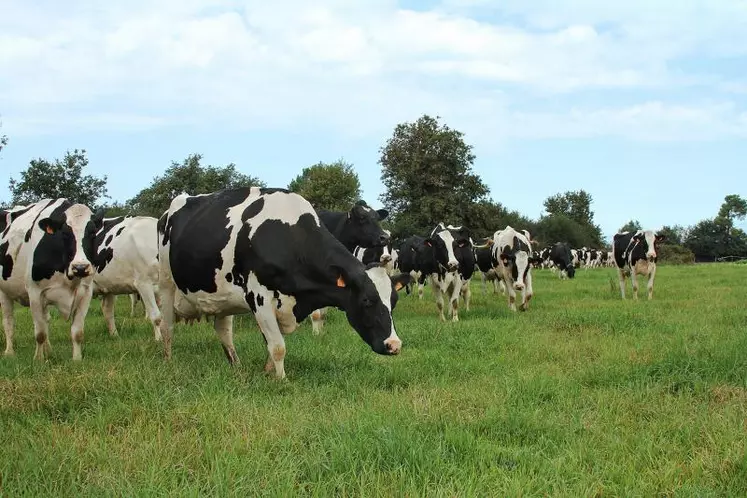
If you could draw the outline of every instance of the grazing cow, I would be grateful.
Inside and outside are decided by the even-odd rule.
[[[396,262],[397,252],[393,250],[391,242],[390,242],[383,246],[369,247],[356,246],[353,252],[355,257],[365,264],[380,262],[391,276],[394,272],[394,266]],[[383,231],[389,238],[391,234],[387,229]]]
[[[384,209],[374,210],[368,206],[364,200],[358,200],[348,212],[321,210],[316,210],[320,220],[332,234],[336,238],[353,254],[356,247],[376,248],[386,246],[390,243],[390,235],[381,228],[380,222],[388,217],[388,211]],[[327,309],[322,307],[311,314],[312,332],[315,336],[321,333],[325,322]]]
[[[550,253],[550,257],[555,266],[559,269],[559,276],[561,279],[565,277],[572,279],[575,274],[575,268],[573,262],[570,245],[562,242],[558,242],[552,246]]]
[[[344,311],[350,324],[375,353],[386,355],[399,354],[402,343],[396,332],[392,316],[398,297],[397,292],[409,279],[408,275],[388,276],[384,268],[376,264],[367,267],[353,256],[348,249],[328,231],[307,199],[283,189],[244,187],[195,196],[183,194],[175,198],[158,223],[160,272],[159,287],[162,303],[161,329],[166,359],[171,357],[172,332],[175,314],[184,317],[215,316],[214,326],[230,364],[238,362],[233,342],[233,315],[252,312],[266,341],[268,354],[265,371],[274,371],[278,378],[285,378],[284,360],[286,351],[283,335],[291,333],[313,310],[333,305]]]
[[[129,217],[104,218],[102,227],[96,232],[95,245],[97,272],[94,278],[94,296],[102,296],[102,312],[106,321],[110,335],[117,336],[117,331],[114,316],[115,295],[127,294],[142,299],[146,312],[146,316],[152,323],[156,342],[161,340],[160,326],[161,314],[158,308],[156,290],[159,276],[157,218],[143,216]],[[133,312],[135,305],[131,302]]]
[[[533,295],[531,268],[534,259],[531,255],[531,241],[526,230],[518,232],[509,225],[504,230],[496,231],[492,240],[493,252],[493,259],[498,261],[498,270],[507,287],[509,308],[516,312],[516,291],[522,291],[522,302],[519,308],[523,311],[528,310],[529,302]]]
[[[13,339],[14,331],[13,303],[17,302],[31,309],[36,343],[35,360],[45,360],[51,351],[48,307],[53,304],[65,320],[71,320],[72,360],[81,360],[85,318],[92,298],[93,278],[96,271],[94,260],[94,237],[102,222],[104,212],[100,210],[94,214],[84,204],[74,204],[66,199],[47,199],[25,206],[16,206],[2,216],[0,242],[0,304],[2,308],[6,342],[5,355],[14,355]]]
[[[614,259],[618,269],[620,289],[622,298],[625,299],[625,277],[630,275],[634,299],[638,299],[638,289],[637,274],[648,275],[648,299],[652,300],[656,267],[658,243],[665,239],[664,235],[651,230],[639,230],[635,232],[626,232],[618,233],[613,236],[613,247]]]

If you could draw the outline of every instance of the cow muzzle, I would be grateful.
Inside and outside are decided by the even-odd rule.
[[[89,277],[92,273],[92,267],[90,263],[74,263],[70,265],[68,272],[68,279],[81,278]]]
[[[402,345],[402,341],[398,338],[389,338],[384,341],[385,348],[387,354],[396,355],[400,352]]]
[[[514,289],[518,291],[520,291],[524,290],[525,286],[524,284],[519,282],[515,282],[513,285]]]
[[[387,263],[391,262],[392,258],[390,255],[382,255],[380,259],[381,262],[386,264]]]
[[[648,262],[652,263],[655,261],[656,257],[656,253],[649,253],[646,255],[647,257]]]
[[[447,269],[451,272],[456,271],[458,268],[458,262],[452,261],[454,262],[449,262],[447,265]]]

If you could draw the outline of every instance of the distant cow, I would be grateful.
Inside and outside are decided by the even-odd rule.
[[[390,242],[382,246],[370,247],[356,246],[353,252],[355,257],[365,264],[380,262],[391,276],[394,272],[394,268],[398,254],[397,251],[393,250],[391,242]],[[390,238],[391,233],[387,230],[382,231]]]
[[[483,247],[492,239],[485,238],[475,241],[476,246],[474,250],[476,263],[477,267],[481,274],[483,293],[487,292],[486,282],[492,282],[494,293],[497,293],[500,287],[501,293],[506,294],[505,285],[497,272],[497,261],[493,261],[493,254],[492,247]]]
[[[613,236],[613,247],[614,259],[618,269],[620,289],[622,298],[625,299],[625,277],[630,275],[634,299],[638,298],[638,289],[637,274],[648,275],[648,281],[647,288],[649,301],[653,296],[653,291],[656,268],[658,243],[665,239],[664,235],[651,230],[639,230],[635,232],[626,232],[618,233]]]
[[[364,200],[358,200],[347,213],[343,211],[315,210],[321,222],[334,237],[338,239],[352,254],[356,247],[376,248],[385,246],[390,243],[390,235],[381,228],[380,222],[388,217],[387,209],[372,210]],[[312,332],[315,336],[321,333],[324,325],[327,311],[325,307],[311,313]]]
[[[65,320],[71,320],[72,360],[81,360],[85,318],[92,298],[93,280],[96,269],[94,262],[94,237],[103,220],[103,211],[92,213],[89,207],[60,198],[43,200],[26,206],[19,206],[0,214],[0,296],[6,340],[5,355],[14,355],[13,338],[14,332],[13,301],[30,307],[33,320],[36,343],[35,360],[45,360],[50,353],[48,305],[54,305]]]
[[[159,328],[161,314],[158,307],[155,289],[158,283],[159,275],[157,218],[143,216],[129,217],[104,218],[102,227],[96,232],[95,243],[97,273],[94,279],[94,296],[102,295],[102,310],[110,335],[117,336],[117,331],[114,316],[115,295],[127,294],[141,297],[146,313],[153,326],[155,340],[161,341],[161,334]]]
[[[368,268],[355,258],[346,247],[325,228],[316,212],[305,198],[282,189],[244,187],[202,195],[178,195],[158,222],[161,297],[163,318],[161,324],[165,356],[171,358],[172,331],[175,315],[186,316],[215,315],[214,326],[229,362],[234,365],[238,360],[233,343],[233,315],[252,312],[267,343],[268,359],[264,370],[274,371],[278,378],[285,378],[284,360],[286,351],[283,335],[291,333],[313,310],[332,305],[344,311],[350,324],[375,353],[386,355],[399,354],[402,343],[395,330],[392,314],[397,302],[397,291],[410,277],[406,275],[389,277],[384,268],[374,264]]]
[[[404,240],[399,250],[398,266],[400,271],[410,274],[414,282],[417,282],[418,288],[418,297],[422,300],[425,280],[432,270],[435,271],[433,252],[432,246],[426,245],[424,237],[414,235]]]
[[[522,302],[520,306],[521,311],[527,310],[533,294],[531,269],[534,259],[531,255],[531,241],[526,230],[519,232],[508,225],[505,229],[495,232],[493,239],[493,258],[498,261],[499,273],[507,285],[509,309],[516,311],[516,291],[522,291]]]
[[[553,245],[550,251],[550,258],[555,266],[559,269],[559,276],[561,279],[566,276],[571,279],[574,278],[575,272],[575,268],[573,262],[570,245],[562,242],[558,242]]]

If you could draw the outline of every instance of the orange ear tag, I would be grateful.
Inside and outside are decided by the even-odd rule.
[[[46,226],[45,230],[47,234],[52,234],[55,232],[50,228],[52,227]]]
[[[346,287],[345,281],[343,280],[342,276],[339,276],[337,280],[337,286],[342,288]]]

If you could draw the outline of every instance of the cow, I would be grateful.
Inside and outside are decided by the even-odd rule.
[[[158,222],[160,275],[159,283],[162,305],[161,329],[165,359],[171,359],[172,333],[175,315],[183,317],[214,316],[214,327],[229,363],[233,365],[239,361],[233,343],[233,315],[252,312],[266,341],[268,356],[264,371],[273,372],[279,380],[286,377],[284,362],[286,351],[283,335],[291,333],[314,310],[332,305],[344,311],[349,323],[374,352],[383,355],[397,355],[403,347],[391,315],[399,298],[397,292],[409,279],[408,275],[389,276],[380,264],[364,265],[325,227],[316,211],[306,199],[285,189],[252,187],[242,187],[194,196],[183,194],[176,197]]]
[[[499,274],[506,284],[508,292],[508,303],[511,310],[516,312],[516,291],[522,291],[522,301],[520,308],[523,312],[529,308],[529,302],[533,295],[531,268],[534,261],[531,248],[531,240],[527,231],[518,232],[509,225],[505,229],[496,231],[488,245],[492,245],[493,259],[498,261],[498,270]]]
[[[417,282],[418,288],[418,298],[422,300],[423,296],[424,286],[428,273],[423,271],[424,267],[430,265],[433,260],[432,247],[425,244],[425,238],[417,235],[413,235],[403,241],[399,249],[399,255],[397,263],[399,271],[410,274],[414,282]],[[408,285],[407,291],[409,295],[410,292]]]
[[[565,277],[572,279],[575,274],[575,268],[573,262],[570,245],[562,242],[558,242],[552,246],[550,253],[550,258],[555,266],[559,269],[559,276],[562,280]]]
[[[13,355],[14,322],[13,309],[14,301],[31,308],[36,343],[35,360],[45,361],[51,352],[48,306],[55,306],[65,320],[71,320],[72,360],[82,361],[82,346],[84,331],[84,322],[92,299],[93,281],[96,270],[94,259],[94,238],[103,221],[104,210],[97,210],[94,214],[87,205],[73,203],[64,198],[42,200],[25,206],[17,206],[5,213],[0,224],[0,304],[2,308],[6,342],[5,355]]]
[[[393,250],[391,242],[390,242],[385,245],[373,247],[368,247],[356,246],[353,252],[355,257],[365,264],[376,262],[380,262],[391,276],[394,272],[395,266],[398,255],[397,251]],[[392,234],[387,230],[382,230],[389,238]]]
[[[483,238],[476,241],[476,246],[474,251],[477,269],[481,272],[481,276],[483,293],[487,292],[486,282],[492,282],[494,294],[498,292],[499,288],[504,296],[506,291],[504,282],[497,273],[497,261],[493,261],[493,256],[492,249],[489,245],[490,238]]]
[[[147,317],[152,324],[156,342],[161,340],[160,326],[161,314],[158,307],[156,287],[158,283],[159,275],[157,219],[153,217],[141,216],[121,216],[113,218],[105,218],[101,227],[95,235],[95,246],[97,270],[93,280],[94,286],[94,296],[102,296],[102,312],[111,336],[118,336],[114,315],[115,296],[125,294],[142,299]],[[131,312],[135,310],[131,300]]]
[[[666,238],[663,234],[658,234],[652,230],[638,230],[634,232],[623,232],[613,235],[613,250],[614,258],[618,271],[620,289],[622,299],[625,299],[625,279],[628,275],[631,279],[634,300],[638,298],[638,289],[637,274],[648,275],[648,282],[647,287],[649,300],[653,299],[653,291],[656,269],[658,244]]]
[[[457,227],[440,223],[431,232],[430,236],[425,240],[425,244],[432,249],[432,259],[427,267],[420,270],[425,274],[429,276],[441,321],[445,321],[444,308],[444,295],[448,295],[450,314],[453,322],[459,321],[458,314],[459,296],[465,301],[465,310],[469,310],[471,291],[469,286],[471,277],[474,271],[475,263],[473,252],[473,245],[469,235],[469,230],[461,226]]]
[[[336,238],[353,254],[356,247],[376,248],[387,246],[390,242],[390,235],[381,228],[380,222],[388,217],[387,209],[372,210],[364,200],[359,200],[347,212],[341,211],[333,211],[321,209],[316,210],[318,217],[332,235]],[[327,311],[325,307],[311,313],[312,333],[317,336],[322,333]]]

